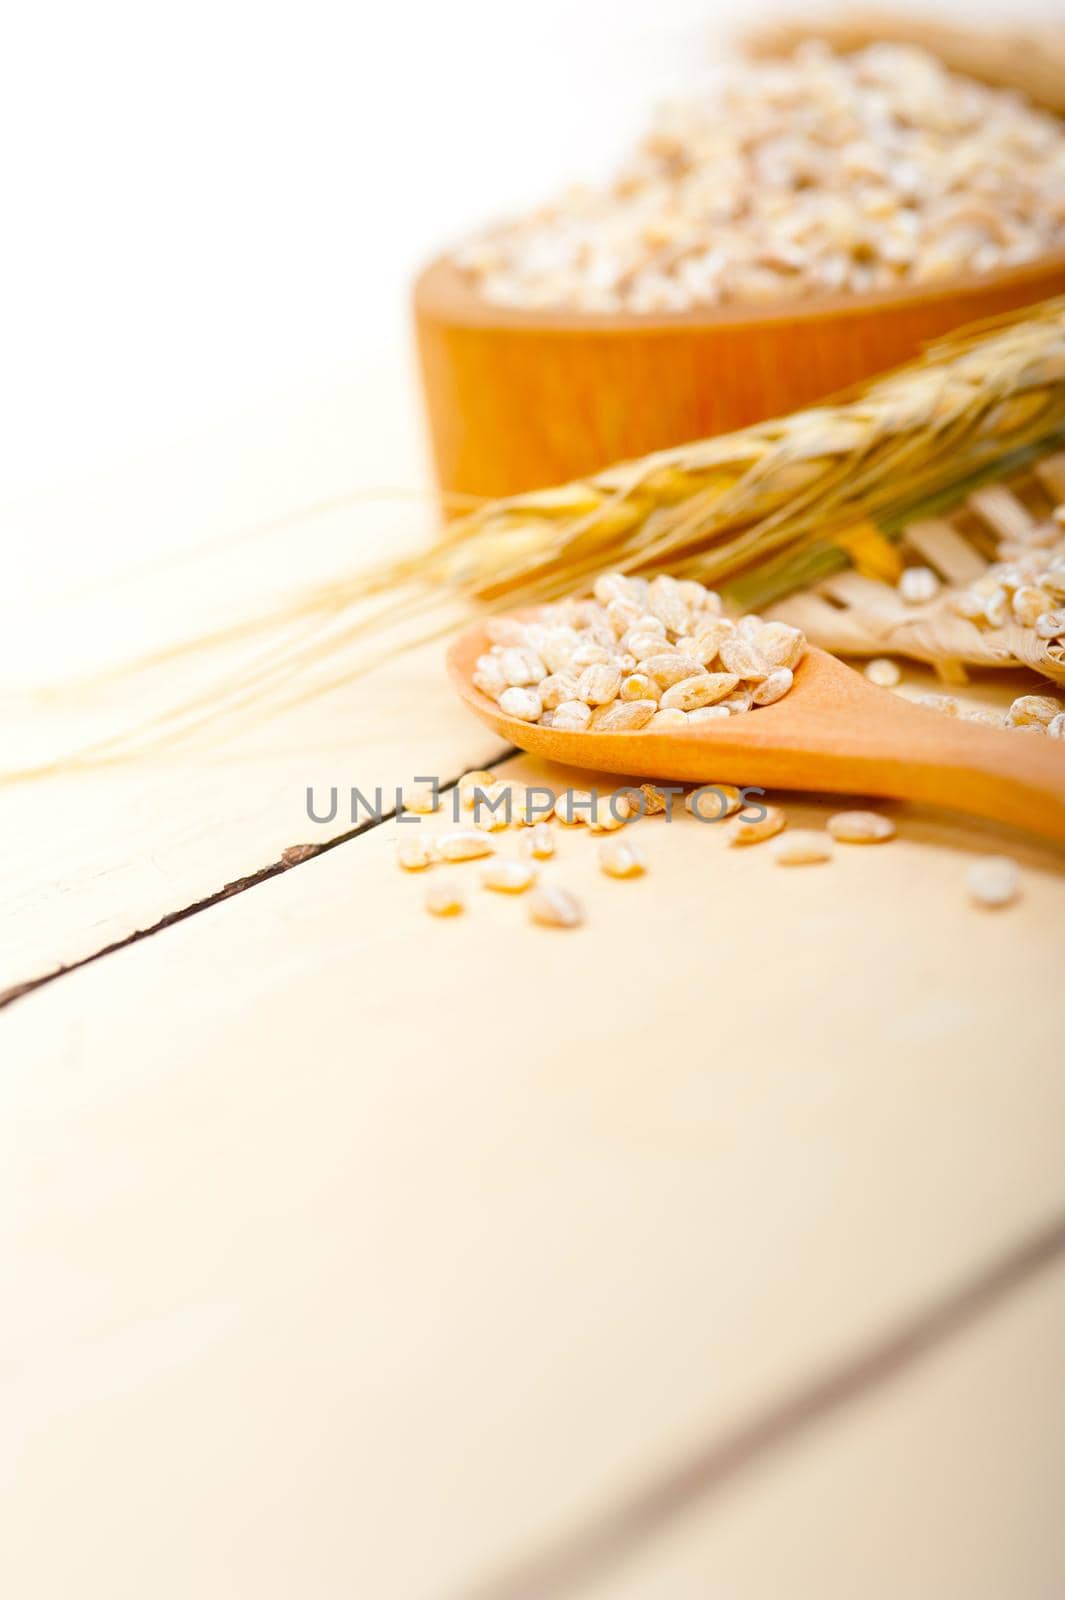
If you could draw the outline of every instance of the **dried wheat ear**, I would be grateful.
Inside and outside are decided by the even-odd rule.
[[[965,681],[964,666],[1032,668],[1052,681],[1065,685],[1065,451],[1043,457],[1027,474],[977,489],[949,516],[917,520],[906,526],[898,549],[905,564],[895,585],[846,570],[776,604],[766,615],[803,630],[811,642],[840,655],[881,657],[902,656],[934,665],[946,680]]]
[[[564,731],[619,732],[679,727],[743,713],[775,703],[788,693],[807,642],[800,628],[748,614],[735,620],[724,616],[720,595],[696,581],[660,575],[650,579],[609,572],[596,579],[591,598],[572,597],[541,608],[534,621],[505,616],[487,623],[491,646],[476,662],[472,682],[509,716]]]

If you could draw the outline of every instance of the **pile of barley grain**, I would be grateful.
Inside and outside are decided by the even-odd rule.
[[[916,607],[941,606],[983,631],[1021,630],[1056,667],[1065,666],[1065,504],[1056,507],[1049,518],[1037,521],[1023,504],[1000,485],[988,485],[970,496],[969,505],[980,509],[988,525],[995,530],[995,559],[979,579],[969,584],[944,586],[931,568],[919,564],[905,567],[896,586],[903,601]],[[984,708],[964,713],[969,719],[1065,739],[1065,705],[1049,694],[1030,694],[1017,697],[1004,715]],[[895,687],[901,678],[897,665],[888,658],[875,658],[864,668],[867,678],[884,687]],[[940,694],[923,696],[924,702],[950,715],[959,715],[960,708],[952,696]],[[1039,652],[1025,647],[1024,660],[1037,659]]]
[[[535,622],[503,617],[487,624],[493,646],[477,660],[472,681],[509,716],[566,731],[612,732],[679,727],[746,712],[781,699],[791,689],[794,670],[807,645],[800,629],[751,614],[734,621],[722,615],[721,597],[697,582],[660,575],[650,580],[611,572],[596,579],[593,599],[568,599],[543,608]]]
[[[1008,621],[1034,632],[1036,637],[1046,642],[1046,652],[1056,663],[1065,664],[1065,506],[1058,506],[1049,520],[1040,524],[1026,519],[997,540],[996,561],[976,583],[958,590],[948,598],[952,610],[978,626],[996,628]],[[993,488],[982,491],[985,496],[995,493]]]
[[[528,218],[488,233],[456,252],[455,259],[489,302],[520,307],[651,314],[730,304],[766,304],[817,295],[873,292],[911,283],[936,282],[1022,263],[1065,244],[1065,129],[1057,119],[1033,108],[1013,92],[990,88],[949,72],[932,56],[912,47],[880,44],[846,57],[809,43],[787,60],[737,67],[716,96],[666,111],[611,187],[602,192],[577,191]]]

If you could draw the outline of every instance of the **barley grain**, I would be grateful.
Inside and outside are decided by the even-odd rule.
[[[696,708],[688,713],[688,724],[696,724],[710,721],[727,720],[731,713],[726,705],[716,704]]]
[[[821,863],[831,860],[833,852],[831,838],[826,834],[810,830],[788,830],[775,841],[772,847],[773,859],[778,864],[786,866]]]
[[[592,665],[584,669],[578,681],[575,698],[593,706],[600,706],[608,704],[616,698],[621,682],[621,672],[613,663],[606,662]]]
[[[643,672],[652,678],[661,690],[665,691],[682,681],[701,674],[703,669],[700,663],[692,657],[674,651],[645,657],[640,664]]]
[[[511,645],[503,648],[499,657],[499,664],[504,678],[509,686],[521,688],[536,685],[548,674],[546,666],[534,651],[522,645]]]
[[[543,679],[539,686],[539,693],[542,706],[545,710],[554,710],[566,702],[581,698],[578,694],[578,678],[566,671],[553,673]]]
[[[446,917],[460,914],[465,908],[465,896],[459,887],[445,880],[431,883],[425,893],[425,907],[433,916]]]
[[[748,681],[759,681],[765,678],[771,669],[750,641],[746,639],[739,633],[723,639],[719,651],[720,660],[726,672],[735,674],[737,678]]]
[[[1012,858],[1001,856],[983,857],[971,865],[966,874],[966,885],[971,899],[978,905],[988,908],[1001,908],[1015,901],[1019,894],[1019,870],[1016,863]]]
[[[1041,587],[1056,600],[1065,600],[1065,559],[1060,552],[1063,545],[1059,544],[1058,550],[1043,569],[1041,576]],[[1058,539],[1062,540],[1063,536],[1059,527]]]
[[[752,691],[752,699],[754,706],[767,706],[781,700],[791,689],[793,681],[793,673],[789,667],[779,667],[770,672]]]
[[[596,578],[593,587],[594,598],[604,607],[615,601],[619,601],[630,604],[634,603],[630,579],[626,575],[618,573],[605,573]]]
[[[493,854],[495,847],[494,842],[482,831],[474,829],[462,829],[449,832],[440,836],[436,847],[441,859],[450,862],[457,862]]]
[[[1005,715],[1005,725],[1012,727],[1034,724],[1047,728],[1056,717],[1065,710],[1060,701],[1050,696],[1042,695],[1023,695],[1013,701]]]
[[[629,838],[605,840],[599,847],[598,857],[601,870],[606,874],[614,878],[625,879],[642,875],[646,870],[646,856],[638,842]]]
[[[642,670],[647,671],[646,663],[648,659],[671,652],[674,646],[665,638],[664,632],[658,633],[652,632],[641,626],[625,635],[620,642],[625,653],[632,655]]]
[[[537,797],[528,789],[511,790],[511,821],[520,828],[530,828],[545,817],[544,808]]]
[[[611,625],[617,638],[620,639],[639,619],[642,613],[639,605],[630,599],[617,599],[605,605],[605,614]]]
[[[645,726],[657,712],[657,703],[654,699],[625,701],[615,700],[611,704],[600,706],[593,715],[590,725],[591,730],[597,732],[620,732],[637,730]]]
[[[915,697],[915,703],[949,716],[956,717],[959,711],[958,702],[954,697],[937,693],[922,693]]]
[[[658,685],[646,672],[637,671],[623,678],[619,691],[619,698],[624,701],[651,700],[658,701],[662,692]]]
[[[879,813],[869,811],[853,810],[837,813],[829,817],[826,826],[828,832],[836,842],[863,844],[884,842],[894,837],[896,831],[894,823],[887,817]]]
[[[402,809],[417,814],[433,814],[439,807],[439,793],[433,784],[419,784],[406,785],[402,792]]]
[[[586,825],[592,817],[594,802],[591,792],[582,790],[565,790],[557,797],[554,808],[554,816],[566,826]]]
[[[460,778],[457,786],[461,805],[466,809],[473,809],[477,791],[491,789],[498,781],[496,774],[486,770],[476,770],[465,774]]]
[[[575,928],[584,922],[583,908],[575,896],[560,886],[552,884],[541,884],[530,897],[529,908],[530,921],[544,926],[563,928]]]
[[[571,654],[569,664],[571,670],[581,674],[590,667],[610,664],[612,648],[599,640],[587,638],[581,641]]]
[[[649,611],[664,625],[668,632],[682,634],[687,631],[689,616],[688,605],[676,581],[667,575],[659,575],[651,581],[648,597]]]
[[[475,686],[490,698],[497,701],[508,686],[499,658],[485,653],[477,659],[472,676],[472,680]]]
[[[1008,620],[1010,615],[1010,598],[1005,588],[1000,586],[995,588],[986,598],[984,606],[984,615],[988,625],[992,628],[1002,628]]]
[[[633,818],[634,813],[632,805],[624,792],[619,791],[611,796],[600,796],[597,802],[594,816],[588,821],[591,832],[614,832],[626,826]]]
[[[538,860],[548,859],[554,856],[555,850],[555,842],[553,832],[546,822],[541,821],[534,824],[529,834],[524,837],[523,846],[529,855]]]
[[[864,676],[871,682],[881,687],[890,688],[896,687],[901,680],[901,672],[896,662],[890,658],[882,657],[870,660],[865,667]]]
[[[805,651],[806,645],[805,635],[796,627],[780,622],[770,622],[759,627],[752,641],[760,656],[773,668],[795,668]]]
[[[732,715],[746,714],[753,708],[753,697],[750,690],[744,689],[735,692],[720,703]]]
[[[722,642],[737,631],[735,623],[724,617],[715,617],[696,629],[688,653],[706,667],[714,662],[718,655]]]
[[[573,731],[580,732],[586,730],[591,721],[592,713],[591,708],[582,701],[573,700],[562,703],[553,714],[552,726],[561,731]]]
[[[554,676],[563,675],[576,676],[570,672],[572,654],[580,642],[580,637],[576,630],[566,625],[547,629],[542,646],[542,658],[548,669],[549,674]]]
[[[897,587],[899,595],[907,605],[925,604],[936,598],[941,586],[938,577],[931,568],[924,566],[914,566],[905,569],[900,576]]]
[[[420,871],[429,866],[433,859],[433,852],[428,839],[420,836],[416,838],[402,838],[397,845],[397,861],[400,867],[407,871]]]
[[[675,682],[662,694],[661,705],[664,710],[674,708],[690,712],[715,704],[733,692],[738,685],[739,679],[731,673],[707,673],[700,669],[698,673]],[[788,673],[789,682],[792,674]]]
[[[482,874],[482,884],[487,888],[498,892],[512,894],[522,893],[529,888],[536,878],[536,869],[527,861],[497,858],[489,864]]]
[[[987,708],[978,707],[965,710],[963,714],[964,720],[991,727],[1002,728],[1004,724],[1002,714]]]
[[[739,790],[734,785],[722,784],[706,785],[687,794],[684,803],[689,814],[704,821],[717,821],[733,814],[741,808],[742,800]]]
[[[956,615],[975,623],[987,622],[984,597],[976,593],[972,588],[959,590],[949,596],[949,605]]]
[[[764,816],[758,819],[746,820],[740,816],[733,827],[729,841],[731,846],[746,846],[771,839],[783,831],[787,822],[785,813],[778,807],[771,805],[764,807]]]
[[[499,697],[499,708],[506,715],[523,721],[536,722],[540,717],[544,709],[538,692],[534,689],[518,687],[509,687]]]
[[[1046,589],[1037,586],[1023,585],[1015,589],[1011,598],[1011,608],[1014,619],[1024,627],[1034,627],[1041,616],[1052,609],[1052,599]]]
[[[644,783],[639,786],[640,792],[644,798],[644,815],[648,817],[665,813],[667,810],[670,797],[653,784]]]

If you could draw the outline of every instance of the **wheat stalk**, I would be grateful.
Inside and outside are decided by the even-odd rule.
[[[475,610],[525,606],[578,590],[606,567],[637,573],[665,570],[742,592],[748,605],[811,581],[844,557],[847,530],[871,523],[891,529],[928,501],[1059,435],[1065,427],[1065,298],[1024,314],[971,328],[934,344],[920,360],[859,388],[846,398],[718,438],[665,450],[562,486],[490,503],[450,523],[440,538],[423,552],[379,565],[293,599],[253,623],[267,647],[252,669],[168,710],[162,718],[79,753],[78,765],[105,763],[145,750],[164,737],[169,746],[226,716],[269,705],[276,710],[345,682],[394,651],[438,635]],[[312,677],[332,661],[331,675]]]

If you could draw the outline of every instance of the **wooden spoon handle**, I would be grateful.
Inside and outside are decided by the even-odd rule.
[[[998,821],[1065,844],[1065,743],[1040,734],[998,728],[948,715],[869,684],[862,676],[823,652],[811,650],[802,675],[797,678],[793,708],[788,716],[788,697],[751,720],[751,740],[776,746],[760,765],[766,777],[785,786],[801,773],[799,786],[906,799]]]
[[[1065,745],[1040,735],[998,730],[941,717],[942,729],[916,746],[907,736],[900,737],[891,729],[884,729],[878,759],[883,792],[1019,827],[1065,845]],[[924,722],[940,713],[926,711],[918,713]]]

